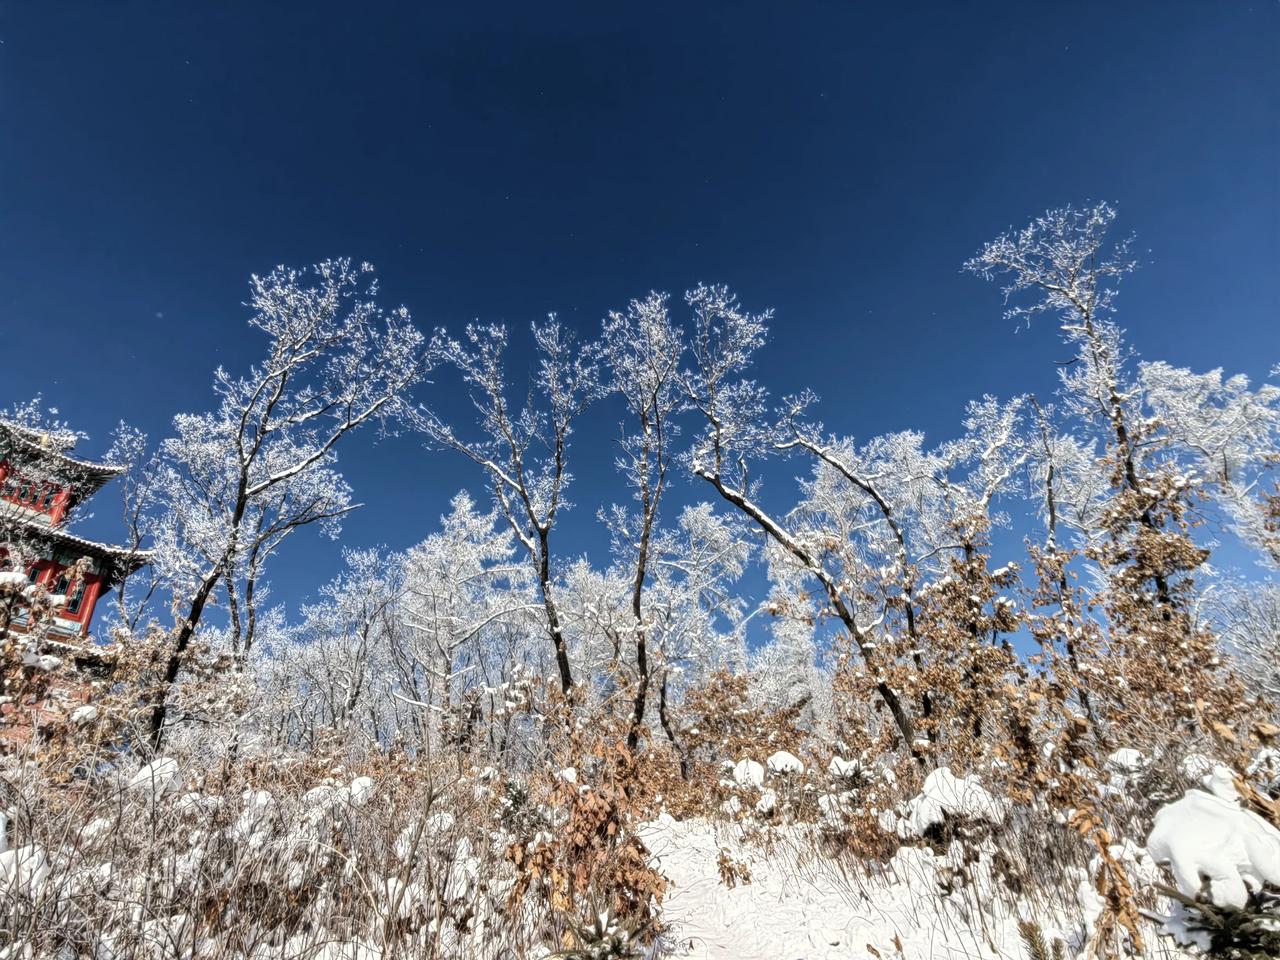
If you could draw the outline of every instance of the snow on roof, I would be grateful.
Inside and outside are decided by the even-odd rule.
[[[68,546],[76,547],[90,555],[120,563],[127,563],[131,572],[150,562],[153,551],[139,550],[97,542],[70,533],[62,529],[27,520],[22,522],[37,538],[49,539]]]
[[[50,457],[68,466],[105,480],[123,473],[126,468],[121,465],[95,462],[72,457],[65,451],[72,448],[59,449],[50,443],[48,434],[7,420],[0,419],[0,430],[22,446],[43,456]]]

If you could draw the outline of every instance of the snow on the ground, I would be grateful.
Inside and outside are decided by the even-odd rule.
[[[671,883],[662,910],[676,958],[691,960],[831,960],[855,957],[900,956],[893,938],[898,937],[906,957],[959,958],[1021,958],[1023,954],[1016,927],[1017,919],[1006,912],[985,919],[990,942],[961,913],[974,907],[970,898],[944,900],[933,892],[933,855],[926,849],[904,848],[889,866],[899,883],[842,878],[836,865],[821,861],[796,866],[797,859],[776,848],[771,855],[735,841],[728,829],[718,837],[714,828],[702,820],[676,821],[665,813],[643,827],[640,834]],[[721,881],[717,860],[723,847],[736,862],[748,862],[752,880],[729,889]]]
[[[1140,773],[1147,765],[1149,761],[1143,753],[1133,747],[1119,748],[1106,759],[1106,766],[1110,769],[1119,773],[1130,775]]]

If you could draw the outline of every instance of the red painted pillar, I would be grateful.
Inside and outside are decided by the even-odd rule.
[[[70,496],[70,488],[62,488],[55,496],[52,501],[52,507],[50,512],[51,524],[55,526],[59,525],[65,517],[67,513]]]
[[[88,633],[97,599],[101,588],[101,582],[95,577],[86,577],[85,584],[85,593],[81,603],[80,615],[82,619],[81,636],[86,636]]]

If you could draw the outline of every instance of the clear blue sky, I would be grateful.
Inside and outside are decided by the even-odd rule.
[[[762,378],[779,393],[814,386],[829,426],[860,437],[915,426],[937,441],[956,433],[963,401],[984,393],[1050,392],[1061,352],[1050,324],[1016,334],[993,288],[959,272],[960,263],[995,232],[1062,203],[1110,199],[1148,261],[1122,296],[1122,320],[1145,357],[1261,375],[1280,355],[1280,7],[1276,2],[972,3],[493,4],[483,13],[426,4],[56,2],[0,2],[0,309],[4,405],[39,392],[94,438],[83,450],[99,454],[120,417],[161,436],[175,411],[207,409],[212,367],[244,368],[262,349],[241,308],[248,273],[343,254],[377,263],[388,300],[407,304],[423,326],[500,319],[522,326],[550,311],[590,332],[605,312],[654,287],[677,293],[700,280],[733,284],[748,305],[778,310]],[[342,466],[368,508],[348,522],[347,542],[405,547],[429,532],[454,490],[481,480],[470,466],[406,438],[375,446],[367,435],[341,451]],[[594,507],[612,492],[609,413],[579,438],[571,549],[600,545]],[[337,570],[336,549],[289,546],[274,568],[278,598],[291,599]],[[107,490],[87,532],[110,538],[115,514]]]

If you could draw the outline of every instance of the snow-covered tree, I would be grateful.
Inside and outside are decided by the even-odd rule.
[[[757,525],[772,543],[820,585],[831,614],[841,623],[855,649],[874,676],[879,674],[880,654],[857,610],[860,596],[849,578],[843,578],[829,566],[828,539],[813,539],[786,518],[773,515],[759,503],[750,475],[750,461],[773,453],[779,432],[765,420],[766,391],[747,376],[754,354],[764,341],[769,313],[752,314],[742,309],[734,295],[724,286],[700,286],[685,294],[694,314],[690,348],[695,365],[683,377],[689,401],[705,422],[689,455],[694,474],[711,485],[721,497]],[[898,731],[907,744],[915,744],[915,722],[909,707],[886,679],[876,679],[874,689],[888,709]]]
[[[863,444],[831,434],[805,416],[817,399],[808,392],[785,403],[774,448],[781,452],[805,456],[812,461],[812,476],[802,484],[802,498],[789,516],[794,531],[821,561],[832,579],[849,597],[859,598],[855,614],[879,663],[879,676],[893,670],[891,686],[918,703],[918,739],[935,738],[954,722],[937,715],[944,665],[964,660],[971,645],[985,643],[990,625],[1008,623],[1008,616],[997,617],[985,584],[987,529],[1005,519],[992,505],[1011,490],[1028,455],[1021,397],[1003,403],[990,396],[967,405],[962,436],[930,449],[919,432],[909,431],[875,437]],[[939,609],[938,587],[944,588],[952,603],[966,607],[967,639],[953,636],[944,645],[942,631],[931,635],[919,622],[926,607],[936,621]],[[961,665],[957,669],[972,681],[975,671]],[[786,554],[775,554],[775,565],[785,562]],[[774,599],[785,610],[784,597]]]
[[[150,448],[147,434],[121,421],[112,433],[112,444],[106,456],[107,461],[123,468],[120,477],[120,502],[125,536],[122,543],[134,555],[141,554],[148,535],[150,513],[154,506],[153,497],[157,491],[156,476],[161,461]],[[149,563],[137,572],[122,576],[117,586],[112,621],[126,636],[134,632],[149,609],[151,601],[161,582],[157,566]],[[133,566],[131,562],[126,564],[126,569]]]
[[[1236,667],[1254,691],[1273,703],[1280,702],[1280,584],[1272,580],[1257,582],[1231,578],[1208,591],[1203,606],[1204,615],[1220,638],[1226,650],[1232,655]]]
[[[1151,423],[1158,426],[1157,440],[1168,449],[1165,455],[1179,460],[1196,473],[1223,509],[1239,539],[1257,550],[1271,567],[1280,567],[1280,531],[1271,512],[1274,502],[1266,484],[1276,484],[1275,469],[1280,460],[1280,387],[1268,383],[1251,390],[1248,378],[1240,374],[1225,378],[1221,369],[1199,374],[1158,361],[1139,365],[1138,386]]]
[[[744,601],[735,589],[754,553],[754,545],[737,516],[720,516],[708,502],[684,507],[675,526],[664,530],[656,543],[654,577],[650,590],[649,613],[653,643],[660,667],[659,690],[661,701],[666,704],[674,693],[702,683],[718,670],[740,670],[747,661],[743,629],[746,613]]]
[[[769,601],[769,608],[778,611],[772,620],[770,639],[752,653],[749,665],[753,693],[760,704],[774,711],[789,710],[798,711],[801,721],[811,730],[821,721],[826,720],[830,705],[830,678],[823,675],[818,665],[819,654],[814,619],[795,607],[795,587],[785,585],[775,588],[775,597]]]
[[[753,554],[753,546],[736,517],[718,515],[709,503],[700,503],[683,508],[674,524],[655,527],[649,543],[641,622],[649,668],[649,695],[644,713],[636,718],[634,694],[622,689],[628,704],[628,734],[639,738],[638,726],[652,724],[654,714],[666,737],[679,748],[670,712],[686,690],[704,682],[718,670],[740,670],[747,660],[742,629],[744,604],[733,588]],[[633,606],[635,562],[634,541],[617,542],[618,527],[615,523],[614,563],[601,571],[583,558],[568,567],[561,586],[566,611],[573,625],[574,648],[586,673],[606,700],[618,691],[617,680],[620,672],[629,680],[626,654],[637,629]]]
[[[1066,207],[1049,211],[1019,231],[1009,231],[984,246],[964,267],[987,280],[1003,279],[1007,318],[1030,320],[1045,313],[1056,318],[1065,343],[1077,352],[1061,373],[1064,410],[1087,424],[1102,425],[1101,438],[1114,465],[1112,485],[1130,492],[1140,502],[1144,496],[1143,453],[1148,430],[1141,413],[1139,394],[1126,366],[1128,351],[1113,317],[1119,282],[1136,267],[1126,240],[1110,245],[1107,235],[1117,213],[1106,203],[1084,208]],[[1151,531],[1159,524],[1150,503],[1137,503],[1137,522]],[[1169,600],[1168,575],[1156,570],[1154,579],[1164,604]]]
[[[601,344],[613,388],[624,400],[629,421],[624,425],[617,466],[631,488],[635,505],[633,512],[616,505],[608,517],[613,534],[616,558],[629,573],[629,600],[632,622],[627,633],[634,651],[634,694],[628,745],[633,751],[637,747],[649,697],[652,673],[649,654],[649,619],[645,607],[645,586],[651,575],[651,547],[667,477],[676,430],[674,419],[683,401],[679,386],[679,371],[683,348],[681,334],[670,317],[666,294],[651,293],[646,299],[632,301],[625,312],[612,312],[604,322]]]
[[[495,512],[481,514],[469,494],[461,492],[452,499],[450,512],[441,519],[441,529],[410,550],[405,561],[405,593],[400,615],[403,625],[390,652],[395,699],[419,740],[425,743],[439,731],[440,720],[470,696],[483,696],[487,701],[486,717],[493,718],[503,700],[498,690],[511,679],[513,670],[537,655],[527,639],[536,632],[536,615],[542,608],[527,564],[517,554],[515,540],[505,520]]]
[[[571,333],[553,316],[545,322],[531,325],[538,361],[524,406],[512,407],[505,364],[509,333],[503,325],[468,326],[464,342],[452,339],[443,343],[443,357],[456,369],[471,392],[481,436],[472,440],[430,409],[419,408],[417,423],[435,442],[463,454],[483,469],[496,503],[526,555],[539,590],[561,687],[567,695],[575,682],[565,627],[555,594],[552,534],[558,516],[568,505],[564,495],[571,480],[568,464],[570,440],[578,417],[603,392],[594,346],[579,347]]]
[[[1163,725],[1162,736],[1186,736],[1189,731],[1216,738],[1242,720],[1243,696],[1234,679],[1223,674],[1216,638],[1194,618],[1195,579],[1210,551],[1192,535],[1192,518],[1203,498],[1228,489],[1227,509],[1243,520],[1237,488],[1252,492],[1275,441],[1275,393],[1270,387],[1251,394],[1243,378],[1223,384],[1220,373],[1199,376],[1161,364],[1141,365],[1135,374],[1114,314],[1118,283],[1135,267],[1126,241],[1112,244],[1107,235],[1116,215],[1108,204],[1052,210],[1019,231],[1009,231],[986,245],[965,267],[986,279],[1003,278],[1009,318],[1053,316],[1074,356],[1062,371],[1061,406],[1078,441],[1054,442],[1042,415],[1038,473],[1046,480],[1045,505],[1050,507],[1049,465],[1056,483],[1088,470],[1080,457],[1092,441],[1104,451],[1093,472],[1105,479],[1102,487],[1075,484],[1085,508],[1085,555],[1095,565],[1102,584],[1093,601],[1107,613],[1106,647],[1117,682],[1090,697],[1099,702],[1119,685],[1125,696],[1106,699],[1102,713],[1113,726]],[[1068,597],[1063,558],[1052,543],[1039,562],[1063,601]],[[1072,632],[1084,628],[1077,611],[1063,622]],[[1265,529],[1261,523],[1245,523],[1240,529]],[[1138,714],[1130,706],[1135,700],[1145,705]]]
[[[306,270],[278,269],[250,281],[251,326],[269,338],[266,356],[241,376],[220,368],[213,379],[217,405],[211,412],[176,416],[173,435],[160,445],[161,464],[155,472],[149,530],[154,542],[156,567],[173,593],[178,620],[149,723],[150,742],[160,744],[166,716],[165,693],[178,677],[185,654],[208,606],[221,587],[232,619],[231,645],[241,655],[253,645],[264,567],[286,538],[302,527],[317,525],[334,534],[343,515],[353,508],[349,488],[335,468],[337,444],[359,427],[372,422],[391,432],[408,407],[407,391],[424,379],[436,356],[432,344],[415,328],[405,307],[386,311],[376,302],[377,288],[370,265],[335,259]]]
[[[386,702],[387,677],[391,671],[390,654],[402,629],[400,607],[405,588],[405,557],[375,549],[344,551],[344,570],[321,590],[319,602],[303,607],[303,618],[296,634],[318,655],[310,658],[317,670],[301,684],[310,694],[309,707],[320,721],[336,730],[364,731],[374,742],[394,735],[393,718]]]

